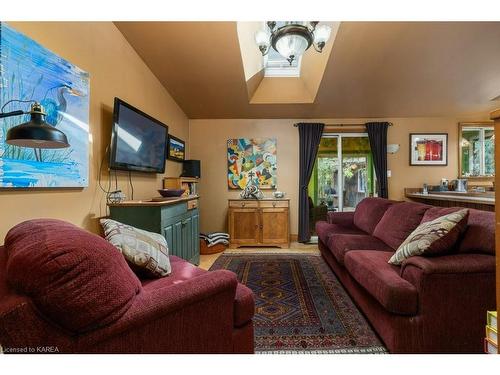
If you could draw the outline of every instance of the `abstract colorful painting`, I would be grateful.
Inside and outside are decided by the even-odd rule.
[[[29,121],[29,115],[11,117],[0,120],[0,187],[12,188],[69,187],[88,187],[89,129],[89,74],[45,48],[31,39],[16,31],[2,21],[0,27],[0,107],[5,105],[9,100],[39,101],[47,114],[45,121],[66,134],[70,147],[61,149],[46,149],[38,150],[5,144],[5,136],[10,128],[22,123]],[[11,102],[4,107],[4,112],[19,110],[29,111],[30,103]]]
[[[276,157],[277,143],[275,138],[256,138],[252,139],[244,138],[238,139],[228,139],[227,144],[228,176],[228,186],[232,189],[244,189],[250,179],[258,183],[261,189],[272,189],[276,188],[276,184],[277,162]]]

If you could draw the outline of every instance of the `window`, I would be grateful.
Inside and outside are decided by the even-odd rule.
[[[302,60],[302,56],[294,60],[291,65],[288,61],[271,47],[270,48],[268,55],[264,56],[265,77],[300,77],[301,64]]]
[[[317,158],[309,185],[308,190],[314,206],[326,205],[328,210],[343,211],[352,211],[361,200],[368,196],[374,195],[375,178],[372,155],[368,137],[365,133],[358,133],[350,134],[346,133],[338,134],[331,133],[322,135]]]
[[[461,177],[493,177],[495,173],[494,146],[494,128],[492,123],[459,123],[460,142],[459,173]]]

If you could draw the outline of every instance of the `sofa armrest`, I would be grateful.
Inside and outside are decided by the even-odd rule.
[[[415,267],[419,269],[425,274],[453,274],[476,273],[495,273],[495,259],[493,256],[480,254],[457,254],[453,255],[434,257],[425,257],[419,256],[411,257],[403,261],[401,268],[401,274],[403,277],[407,269],[411,267]]]
[[[122,317],[112,324],[101,329],[80,337],[80,345],[84,348],[90,348],[96,352],[163,353],[228,353],[232,351],[232,335],[234,324],[234,301],[238,282],[234,273],[224,270],[216,270],[176,284],[143,291],[136,298],[130,309]]]
[[[327,219],[328,223],[333,224],[337,224],[346,227],[350,227],[354,225],[354,212],[328,212],[328,216]]]
[[[413,257],[404,261],[401,268],[401,276],[415,286],[418,292],[418,314],[415,321],[422,327],[418,330],[418,335],[412,338],[419,347],[425,348],[425,352],[461,352],[478,353],[483,350],[484,327],[486,323],[486,310],[495,309],[496,304],[495,287],[495,257],[489,255],[475,254],[456,254],[447,256],[433,257]]]

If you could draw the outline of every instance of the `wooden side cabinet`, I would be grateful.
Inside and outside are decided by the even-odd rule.
[[[230,199],[228,207],[228,223],[231,247],[248,246],[268,246],[289,247],[290,243],[289,222],[289,199],[268,199],[256,200]]]

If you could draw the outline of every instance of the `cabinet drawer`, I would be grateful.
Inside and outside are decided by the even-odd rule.
[[[198,207],[198,200],[196,199],[192,200],[191,200],[187,202],[187,210],[191,210]]]
[[[255,200],[250,200],[246,201],[229,201],[229,207],[232,208],[255,208],[259,207],[258,202]]]
[[[260,201],[260,207],[264,208],[285,207],[285,208],[289,207],[289,202],[287,201]]]
[[[187,211],[187,205],[186,201],[181,203],[169,206],[165,206],[161,208],[161,219],[163,223],[177,216],[184,215]]]

